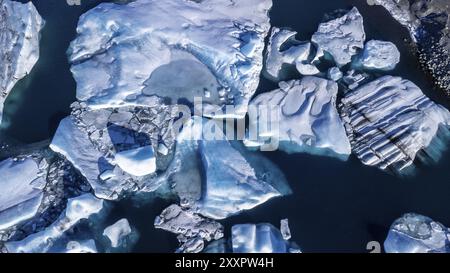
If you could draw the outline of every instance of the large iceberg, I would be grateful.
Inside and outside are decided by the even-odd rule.
[[[261,224],[240,224],[232,226],[232,249],[233,253],[298,253],[300,250],[297,245],[284,239],[282,233],[272,225],[267,223],[263,223]]]
[[[384,243],[384,248],[387,253],[450,253],[450,229],[439,223],[425,216],[410,213],[404,215],[393,223],[390,229],[387,237]]]
[[[32,2],[24,3],[8,0],[0,0],[0,124],[1,122],[4,102],[9,93],[17,82],[29,73],[39,58],[39,41],[40,37],[39,33],[44,25],[44,21],[37,11]]]
[[[50,146],[52,150],[62,155],[77,168],[90,184],[98,197],[108,199],[116,199],[127,192],[132,191],[153,191],[164,181],[156,179],[160,175],[154,171],[164,171],[171,160],[171,154],[162,154],[153,152],[161,145],[165,145],[169,150],[173,150],[174,139],[169,129],[171,123],[175,117],[170,108],[156,101],[149,107],[123,107],[116,109],[107,108],[96,110],[90,110],[81,103],[74,103],[72,115],[62,120]]]
[[[38,163],[31,157],[23,159],[16,159],[10,158],[0,162],[0,230],[4,230],[13,226],[21,222],[29,219],[36,215],[43,199],[43,189],[46,184],[46,178],[39,168]]]
[[[368,70],[378,70],[387,71],[395,69],[396,65],[400,62],[400,53],[396,45],[391,42],[382,41],[376,40],[369,40],[365,45],[364,49],[357,57],[354,61],[354,64]]]
[[[414,83],[399,77],[385,76],[362,86],[356,90],[347,92],[342,99],[341,114],[350,138],[353,152],[359,157],[364,164],[376,166],[382,169],[388,169],[394,172],[401,172],[411,166],[419,152],[423,151],[425,156],[435,160],[439,157],[439,147],[431,147],[434,139],[439,133],[448,136],[450,123],[450,114],[448,110],[428,99]]]
[[[191,207],[204,216],[214,219],[222,219],[257,206],[272,198],[290,193],[290,189],[281,171],[272,163],[257,153],[249,152],[241,143],[228,141],[226,137],[222,132],[219,125],[213,120],[207,120],[200,118],[194,118],[185,124],[183,130],[178,136],[175,157],[168,170],[170,173],[169,178],[175,191],[180,197],[182,204]],[[208,133],[209,129],[215,131],[216,139],[209,139]]]
[[[312,42],[318,45],[319,48],[330,54],[333,59],[338,66],[341,67],[351,62],[353,56],[358,53],[358,49],[362,49],[364,46],[364,42],[366,37],[363,22],[363,18],[356,7],[343,16],[333,20],[320,24],[320,25],[317,31],[312,37]]]
[[[231,116],[244,117],[248,102],[258,86],[260,73],[262,68],[262,54],[264,47],[264,40],[270,28],[268,12],[272,4],[271,0],[208,0],[196,1],[176,0],[170,1],[148,0],[138,0],[125,5],[103,3],[81,16],[77,29],[78,37],[72,42],[69,51],[72,72],[77,83],[77,98],[93,108],[101,108],[128,105],[146,106],[151,96],[155,95],[177,101],[181,99],[193,100],[194,96],[203,97],[205,103],[219,105],[232,104],[236,106],[235,111],[227,114]]]
[[[71,241],[65,238],[65,233],[77,225],[82,220],[102,212],[104,207],[104,201],[95,197],[91,194],[84,194],[82,195],[68,200],[68,201],[66,210],[62,213],[58,220],[43,230],[39,232],[32,234],[20,241],[12,241],[5,243],[7,251],[11,253],[32,253],[55,252],[61,252],[61,249],[66,249],[67,243]]]
[[[178,239],[181,245],[178,251],[181,252],[199,252],[203,250],[204,245],[204,241],[218,240],[223,237],[223,226],[218,222],[204,218],[189,209],[184,209],[177,205],[171,205],[162,212],[160,216],[157,216],[154,222],[156,228],[162,229],[174,233],[178,235]]]
[[[255,108],[256,116],[250,115],[249,140],[244,142],[251,147],[259,144],[263,145],[268,138],[279,140],[271,142],[279,145],[279,149],[291,153],[305,151],[318,154],[336,155],[345,159],[351,152],[350,144],[342,121],[336,107],[336,101],[338,86],[335,82],[312,76],[308,76],[300,80],[279,83],[280,88],[271,92],[263,93],[252,100],[250,105]],[[265,115],[263,110],[269,106],[276,111],[279,120],[271,121],[269,126],[265,126],[267,113]]]

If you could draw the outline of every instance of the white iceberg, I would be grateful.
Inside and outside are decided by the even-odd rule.
[[[103,235],[107,237],[111,243],[111,246],[115,248],[119,247],[119,246],[123,245],[128,236],[132,233],[132,230],[128,221],[126,218],[123,218],[118,221],[112,225],[105,228],[103,234]]]
[[[129,150],[118,152],[115,157],[115,161],[120,168],[124,171],[134,176],[145,176],[154,173],[156,170],[156,160],[152,146],[145,146]]]
[[[267,223],[261,224],[244,224],[234,225],[232,228],[232,249],[233,253],[289,253],[293,252],[297,253],[301,251],[295,244],[285,240],[282,235],[281,232],[272,225]]]
[[[101,108],[128,105],[136,105],[145,106],[151,96],[156,95],[174,100],[185,99],[192,102],[194,96],[203,96],[205,102],[217,105],[231,103],[236,106],[234,113],[227,113],[231,116],[244,117],[249,99],[256,91],[262,66],[262,54],[264,47],[264,40],[270,28],[268,12],[272,5],[271,0],[212,0],[194,1],[176,0],[170,1],[148,0],[139,0],[123,5],[103,3],[81,16],[77,29],[78,36],[72,43],[68,52],[74,77],[77,83],[77,98],[93,108]]]
[[[337,65],[341,67],[351,62],[353,56],[358,53],[358,49],[362,49],[364,46],[364,42],[366,38],[363,22],[363,18],[356,7],[343,16],[333,20],[320,24],[317,32],[312,37],[312,42],[316,44],[321,49],[330,54]]]
[[[387,253],[450,253],[450,229],[439,223],[425,216],[410,213],[404,215],[393,223],[390,229],[387,237],[384,243],[384,248]]]
[[[64,237],[66,231],[70,230],[82,220],[87,219],[93,215],[99,214],[104,209],[104,201],[95,197],[91,194],[85,194],[68,200],[66,209],[56,221],[45,229],[39,232],[30,235],[22,240],[6,242],[5,247],[9,253],[34,253],[55,252],[59,252],[62,250],[58,240]]]
[[[376,70],[389,71],[395,69],[396,65],[400,62],[400,53],[396,45],[391,42],[375,40],[367,41],[363,51],[356,57],[354,63],[357,67],[361,67],[367,70]]]
[[[442,130],[442,134],[449,136],[450,116],[449,111],[427,98],[415,84],[399,77],[385,76],[362,86],[356,90],[347,92],[342,99],[341,114],[351,141],[353,151],[364,164],[376,166],[382,169],[388,169],[397,173],[410,168],[421,150],[428,157],[434,160],[438,160],[441,150],[437,147],[431,147],[434,139]]]
[[[204,241],[218,240],[223,237],[223,226],[219,223],[202,217],[189,209],[184,209],[177,205],[171,205],[162,212],[160,216],[157,216],[154,222],[155,228],[162,229],[177,234],[181,245],[178,251],[181,252],[199,252],[203,250],[204,245]]]
[[[16,159],[10,158],[0,162],[0,230],[4,230],[31,218],[37,214],[44,195],[42,190],[46,183],[45,177],[41,173],[37,162],[31,158],[21,159]]]
[[[69,241],[67,244],[65,249],[60,252],[64,253],[97,253],[97,248],[94,240],[90,239],[89,240],[77,241]]]
[[[265,107],[271,107],[277,111],[278,121],[271,122],[271,126],[264,126],[266,122],[265,115],[258,111],[258,116],[250,115],[249,136],[250,140],[253,140],[252,147],[258,143],[264,144],[267,139],[272,139],[272,143],[279,144],[279,149],[290,153],[307,151],[316,154],[322,154],[336,156],[345,159],[351,152],[350,144],[342,121],[338,113],[336,106],[336,99],[338,90],[338,86],[335,82],[316,77],[308,76],[300,80],[279,83],[280,89],[261,94],[252,100],[250,106],[259,109]],[[247,146],[249,142],[245,142]]]
[[[32,2],[24,3],[8,0],[0,0],[0,93],[0,123],[1,123],[3,108],[5,99],[18,81],[26,76],[33,68],[39,57],[39,46],[40,32],[44,25],[44,21],[37,11]]]
[[[308,42],[301,42],[294,39],[297,32],[286,29],[281,29],[273,26],[269,42],[269,44],[267,48],[265,64],[265,72],[268,77],[276,81],[283,80],[286,78],[285,72],[283,68],[286,65],[295,65],[300,74],[307,75],[311,75],[318,74],[320,71],[315,66],[311,64],[311,57],[310,59],[312,45]]]

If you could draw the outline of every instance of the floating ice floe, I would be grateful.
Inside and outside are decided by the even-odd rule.
[[[181,245],[178,251],[181,252],[185,252],[196,253],[202,251],[204,246],[204,241],[218,240],[223,237],[223,226],[219,223],[202,217],[189,209],[184,209],[177,205],[171,205],[162,212],[160,216],[157,216],[154,223],[156,228],[162,229],[174,233],[178,235],[178,239]]]
[[[400,52],[394,44],[390,42],[375,40],[371,40],[366,43],[364,49],[356,58],[354,62],[354,66],[360,67],[367,70],[376,70],[389,71],[395,69],[396,65],[400,62]]]
[[[233,253],[297,253],[301,252],[297,245],[284,239],[281,232],[272,225],[267,223],[263,223],[261,224],[244,224],[234,225],[232,228],[232,249]]]
[[[328,79],[335,81],[342,79],[343,75],[342,71],[337,67],[333,67],[328,70],[327,75]]]
[[[172,164],[167,171],[170,173],[169,178],[175,191],[179,196],[183,205],[191,207],[202,215],[214,219],[223,219],[242,211],[254,208],[272,198],[290,193],[290,189],[281,171],[272,163],[259,154],[250,152],[239,142],[229,142],[216,121],[199,118],[194,118],[186,124],[177,139],[177,150]],[[217,138],[208,140],[207,132],[213,128]]]
[[[67,250],[67,243],[73,240],[65,239],[65,233],[77,225],[82,219],[87,219],[93,215],[99,214],[103,209],[104,205],[104,201],[95,197],[91,194],[85,194],[74,198],[68,199],[67,208],[55,222],[43,230],[39,232],[30,235],[22,240],[6,242],[5,246],[8,252],[13,253],[34,253],[55,252],[59,252]]]
[[[266,54],[265,67],[265,72],[269,78],[277,81],[286,79],[284,68],[285,65],[293,65],[297,68],[298,72],[304,75],[313,75],[321,72],[313,65],[311,56],[312,46],[310,42],[301,42],[294,39],[297,32],[286,29],[281,29],[273,26]]]
[[[40,32],[44,25],[44,21],[37,11],[32,2],[24,3],[8,0],[0,0],[0,93],[0,124],[2,119],[2,115],[5,99],[18,81],[26,76],[32,69],[39,57],[39,46]]]
[[[450,230],[441,224],[425,216],[410,213],[404,215],[393,223],[390,229],[387,237],[384,243],[384,248],[387,253],[450,253]]]
[[[249,138],[252,142],[245,141],[246,145],[254,146],[259,144],[263,145],[267,139],[272,139],[272,143],[279,144],[279,149],[290,153],[307,151],[311,153],[337,156],[345,159],[351,152],[350,144],[342,121],[336,107],[336,99],[338,87],[335,82],[320,78],[308,76],[300,80],[279,83],[280,89],[261,94],[251,101],[251,106],[263,109],[255,117],[250,113]],[[263,126],[269,121],[263,111],[267,107],[272,107],[277,114],[279,122],[270,122],[270,126]]]
[[[90,239],[89,240],[77,241],[69,241],[67,244],[65,249],[61,250],[61,252],[66,253],[97,253],[97,248],[94,240]]]
[[[439,142],[448,140],[450,121],[450,112],[443,107],[436,104],[426,97],[414,83],[399,77],[385,76],[362,86],[355,90],[347,92],[342,99],[341,115],[351,141],[353,151],[364,164],[376,166],[382,169],[386,169],[396,172],[407,171],[418,155],[420,160],[437,160],[445,144]],[[444,140],[441,139],[440,135],[444,136]]]
[[[75,166],[87,180],[98,197],[108,199],[117,199],[123,194],[132,191],[154,191],[165,179],[159,179],[157,171],[164,171],[170,161],[172,154],[168,152],[173,150],[174,138],[170,130],[170,125],[174,118],[170,108],[156,100],[147,107],[123,107],[116,109],[109,109],[90,110],[77,103],[73,105],[72,115],[62,120],[49,148],[63,156]],[[168,151],[165,155],[154,152],[160,145],[164,145]]]
[[[203,97],[206,104],[222,105],[233,104],[237,108],[229,116],[244,117],[248,102],[258,86],[260,73],[262,69],[262,54],[264,47],[264,40],[270,29],[268,13],[272,5],[271,0],[212,0],[194,1],[178,0],[170,1],[148,0],[138,0],[124,5],[103,3],[81,16],[77,29],[78,35],[71,45],[69,51],[69,58],[72,65],[71,70],[77,83],[77,98],[93,108],[101,108],[128,105],[146,106],[151,96],[155,95],[176,101],[182,99],[192,101],[194,96]]]
[[[31,218],[35,216],[42,202],[43,196],[43,189],[46,184],[46,178],[39,168],[38,163],[33,158],[17,159],[10,158],[0,162],[0,230],[4,230]]]
[[[118,221],[112,225],[105,228],[103,234],[103,235],[107,237],[111,243],[111,246],[115,248],[122,246],[125,242],[127,238],[132,232],[132,230],[128,221],[126,218],[123,218]]]
[[[312,42],[316,44],[321,49],[330,55],[338,66],[341,67],[351,62],[352,57],[358,53],[358,49],[362,49],[364,46],[364,42],[366,37],[364,29],[363,18],[356,7],[343,16],[333,20],[320,24],[317,32],[312,37]]]

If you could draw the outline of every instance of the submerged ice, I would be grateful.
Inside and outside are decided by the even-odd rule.
[[[32,2],[24,3],[8,0],[0,0],[0,123],[1,123],[4,104],[6,98],[16,83],[27,75],[31,70],[39,58],[39,33],[44,25],[44,21],[37,11]]]
[[[441,224],[425,216],[410,213],[404,215],[393,223],[390,229],[387,237],[384,243],[384,248],[387,253],[450,253],[450,230]]]
[[[245,113],[248,102],[258,86],[260,73],[262,68],[262,54],[264,47],[264,40],[270,28],[268,12],[272,4],[271,0],[215,0],[193,1],[177,0],[171,1],[139,0],[123,5],[108,3],[102,3],[82,16],[77,27],[78,37],[72,42],[69,51],[72,72],[77,83],[77,98],[94,108],[130,105],[145,106],[152,95],[171,99],[175,102],[180,99],[192,101],[194,96],[204,97],[204,102],[218,105],[232,104],[236,106],[235,112],[228,115],[242,117]]]

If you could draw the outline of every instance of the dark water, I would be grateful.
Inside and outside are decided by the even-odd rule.
[[[450,153],[448,150],[438,165],[422,167],[414,177],[401,179],[363,165],[352,156],[347,163],[329,158],[302,154],[290,155],[279,152],[265,154],[283,170],[294,192],[291,196],[272,200],[254,209],[223,221],[228,233],[232,224],[250,222],[269,222],[279,227],[279,219],[289,218],[293,238],[305,252],[364,252],[368,241],[383,241],[392,222],[404,213],[413,212],[424,214],[450,227]],[[65,52],[74,36],[78,16],[102,1],[82,0],[83,6],[71,7],[62,0],[38,0],[33,2],[47,23],[42,35],[40,60],[30,75],[16,86],[5,105],[4,118],[8,126],[0,131],[0,139],[13,138],[26,144],[51,138],[60,120],[70,113],[69,104],[75,100],[75,83],[70,73]],[[276,0],[271,14],[272,24],[279,27],[290,27],[299,32],[299,39],[309,39],[326,12],[357,6],[365,19],[365,26],[368,39],[379,39],[393,41],[399,48],[403,57],[400,64],[391,74],[402,76],[415,82],[429,97],[449,108],[449,103],[439,90],[434,90],[429,79],[421,70],[416,57],[409,47],[408,33],[380,7],[368,7],[363,0]],[[171,201],[156,199],[136,208],[131,200],[121,201],[106,222],[110,224],[125,216],[139,231],[142,236],[133,250],[140,252],[171,252],[178,246],[174,235],[153,228],[153,220]],[[263,79],[258,92],[271,91],[276,85]]]

